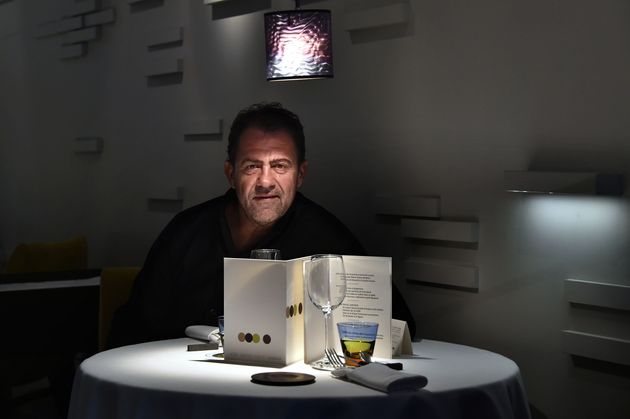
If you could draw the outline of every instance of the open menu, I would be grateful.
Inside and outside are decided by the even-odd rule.
[[[342,353],[336,323],[344,321],[358,321],[375,322],[379,324],[374,354],[375,357],[386,358],[392,358],[391,329],[392,308],[391,286],[391,257],[355,256],[344,256],[344,262],[346,273],[346,296],[341,306],[333,311],[331,324],[329,324],[331,339],[338,353]],[[305,317],[305,362],[311,362],[323,356],[325,326],[322,312],[309,301],[306,294],[305,299],[307,306]]]
[[[224,258],[225,360],[240,363],[281,366],[301,360],[309,362],[323,357],[324,339],[324,315],[309,299],[304,285],[303,264],[310,257],[305,257],[286,261]],[[341,352],[336,322],[356,320],[380,323],[374,357],[392,358],[391,323],[391,257],[344,256],[347,292],[343,304],[333,311],[333,318],[330,326],[331,342]]]

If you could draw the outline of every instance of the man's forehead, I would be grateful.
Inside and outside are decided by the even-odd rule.
[[[238,161],[248,159],[259,160],[263,158],[266,160],[286,159],[297,160],[297,150],[294,142],[291,136],[285,131],[276,131],[270,132],[255,128],[249,128],[243,132],[238,145],[236,156]]]

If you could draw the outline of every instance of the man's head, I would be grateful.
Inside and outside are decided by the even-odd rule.
[[[251,106],[240,111],[235,118],[231,126],[228,141],[228,160],[234,165],[242,133],[248,128],[254,127],[266,132],[273,132],[284,131],[292,138],[297,154],[299,165],[305,160],[305,139],[302,125],[297,115],[283,107],[280,103],[274,102],[267,103],[263,102]]]
[[[302,184],[306,171],[307,163],[304,157],[305,152],[303,128],[297,116],[276,103],[255,105],[240,112],[231,127],[228,148],[228,158],[225,163],[225,174],[231,186],[235,189],[240,206],[239,211],[247,220],[258,226],[268,226],[274,223],[285,213],[294,200],[297,188]]]

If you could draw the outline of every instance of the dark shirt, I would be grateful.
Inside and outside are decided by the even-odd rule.
[[[226,194],[187,209],[176,215],[161,233],[151,248],[144,265],[135,281],[129,301],[114,316],[108,343],[108,347],[113,347],[148,341],[182,337],[187,326],[195,324],[217,324],[216,316],[223,313],[223,257],[248,258],[252,248],[272,248],[280,250],[282,258],[286,260],[321,253],[330,253],[350,255],[364,255],[365,251],[351,232],[336,217],[298,192],[291,207],[273,226],[270,232],[251,248],[239,252],[233,244],[224,209],[228,203],[236,200],[236,193],[230,189]],[[412,317],[397,289],[393,286],[393,317],[405,320],[409,323],[413,335],[414,325]]]

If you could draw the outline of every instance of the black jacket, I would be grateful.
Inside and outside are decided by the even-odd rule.
[[[216,316],[223,313],[223,257],[249,257],[250,249],[237,252],[232,241],[225,214],[226,205],[237,198],[234,191],[230,189],[226,194],[187,209],[176,215],[161,233],[151,248],[144,265],[136,280],[129,300],[114,316],[107,346],[112,347],[148,341],[182,337],[187,326],[195,324],[217,324]],[[273,248],[281,250],[282,258],[286,260],[321,253],[331,253],[351,255],[364,255],[364,250],[356,238],[334,215],[297,192],[293,204],[263,239],[251,248]],[[414,323],[406,305],[394,285],[392,298],[393,306],[393,317],[405,320],[409,323],[413,337]]]

